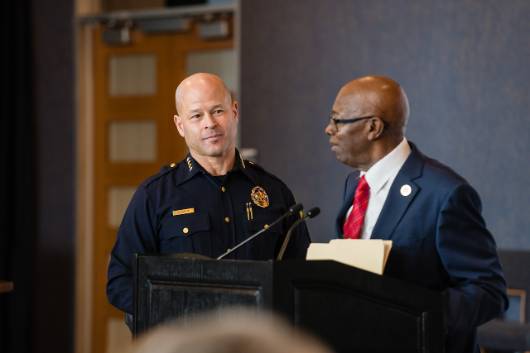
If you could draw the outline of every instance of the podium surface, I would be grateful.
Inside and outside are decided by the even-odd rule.
[[[441,294],[396,279],[378,275],[343,265],[333,261],[254,261],[183,259],[172,256],[147,256],[141,255],[136,258],[135,295],[135,316],[133,333],[137,334],[155,325],[174,318],[182,318],[204,311],[222,307],[243,306],[274,311],[290,321],[293,325],[319,337],[337,352],[443,352],[445,339],[444,300]]]

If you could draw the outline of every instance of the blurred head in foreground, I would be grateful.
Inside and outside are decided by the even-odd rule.
[[[239,309],[231,309],[212,312],[198,316],[190,320],[173,322],[157,327],[141,336],[136,340],[130,353],[333,353],[314,337],[294,328],[278,317],[268,313]]]

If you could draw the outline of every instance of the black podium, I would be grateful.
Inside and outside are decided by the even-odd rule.
[[[249,306],[275,311],[293,324],[319,337],[338,352],[443,352],[445,336],[444,309],[444,299],[441,294],[394,279],[349,267],[333,261],[252,261],[183,259],[172,256],[147,256],[141,255],[136,258],[134,335],[162,322],[215,308],[233,306]]]

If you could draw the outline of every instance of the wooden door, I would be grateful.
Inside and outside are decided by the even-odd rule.
[[[93,134],[89,158],[93,158],[92,188],[93,192],[93,231],[91,235],[92,259],[91,298],[92,303],[91,334],[91,353],[111,352],[122,345],[123,339],[110,332],[115,332],[111,326],[122,325],[123,314],[108,303],[105,292],[109,257],[123,213],[135,189],[145,178],[158,172],[161,166],[180,161],[188,151],[173,124],[173,116],[175,112],[174,93],[177,84],[190,73],[190,69],[195,67],[189,58],[207,53],[222,52],[233,48],[232,37],[219,40],[203,39],[198,35],[196,25],[192,25],[191,30],[185,33],[145,34],[137,30],[131,30],[131,43],[127,45],[108,45],[102,39],[103,27],[97,26],[92,29],[93,93],[94,107],[92,121]]]

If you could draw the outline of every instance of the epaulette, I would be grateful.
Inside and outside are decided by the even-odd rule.
[[[269,172],[260,165],[253,161],[249,160],[245,160],[245,163],[250,166],[264,173],[274,179],[278,181],[282,184],[286,186],[287,186],[280,178],[273,174]]]
[[[159,173],[160,173],[172,170],[178,165],[175,163],[170,163],[172,164],[166,165],[161,167],[161,169]]]
[[[243,160],[244,163],[248,165],[250,165],[257,168],[257,169],[264,170],[264,168],[259,165],[255,162],[254,161],[245,159],[246,160]]]
[[[156,181],[162,177],[168,174],[177,170],[178,165],[175,163],[170,163],[172,164],[162,166],[160,170],[157,174],[153,175],[145,180],[144,185],[147,186],[152,183]]]

